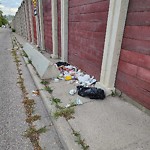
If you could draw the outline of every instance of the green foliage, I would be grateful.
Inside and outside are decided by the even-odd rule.
[[[115,91],[111,90],[112,93],[111,94],[112,97],[120,96],[119,97],[122,95],[117,95],[119,94]]]
[[[28,56],[24,50],[22,54],[22,55],[27,58],[28,58]]]
[[[26,120],[27,123],[32,123],[33,122],[41,119],[41,116],[37,115],[33,115],[35,116],[29,116]]]
[[[29,58],[28,60],[28,64],[32,64],[32,62]]]
[[[52,98],[52,105],[55,104],[53,105],[57,105],[61,103],[62,103],[60,99],[56,98]]]
[[[89,145],[86,144],[84,139],[82,139],[80,133],[76,131],[73,130],[73,134],[76,138],[75,142],[77,142],[80,146],[81,144],[81,146],[83,150],[88,150],[89,149]]]
[[[17,31],[13,28],[12,27],[12,32],[16,32]]]
[[[2,15],[3,13],[0,9],[0,28],[3,24],[4,25],[8,24],[8,22],[6,18]]]
[[[46,133],[47,131],[47,130],[46,126],[43,127],[37,130],[38,135],[39,134]]]
[[[24,133],[23,136],[29,138],[30,138],[37,135],[38,134],[46,133],[47,129],[46,130],[46,126],[43,127],[37,130],[34,126],[30,126]]]
[[[8,20],[7,22],[6,18],[2,17],[2,24],[4,25],[8,24]]]
[[[49,86],[47,86],[43,89],[45,90],[51,94],[53,91]]]
[[[45,85],[49,84],[49,82],[45,80],[43,80],[42,79],[41,84]]]
[[[74,107],[70,107],[68,108],[64,108],[56,110],[56,112],[54,112],[54,116],[57,120],[59,117],[63,117],[67,119],[65,120],[68,120],[72,118],[74,118],[73,115],[75,112]]]
[[[32,126],[26,130],[23,135],[25,137],[29,138],[35,134],[37,133],[37,131],[35,127]]]

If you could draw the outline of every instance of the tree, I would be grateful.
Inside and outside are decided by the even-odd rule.
[[[0,16],[2,16],[2,12],[3,13],[0,9]]]
[[[6,18],[3,17],[3,12],[4,11],[0,10],[0,28],[3,24],[4,25],[8,24],[8,20],[7,22]],[[1,0],[0,0],[0,4],[1,4]]]
[[[8,23],[7,19],[3,16],[3,13],[0,9],[0,27],[3,25],[9,24]]]

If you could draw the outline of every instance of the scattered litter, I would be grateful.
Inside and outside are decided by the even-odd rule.
[[[78,97],[75,101],[75,104],[78,105],[82,105],[83,103]]]
[[[39,96],[40,95],[39,90],[33,90],[32,92],[32,96]]]
[[[67,108],[71,106],[71,104],[67,104],[66,107]]]
[[[59,80],[60,79],[56,78],[55,77],[54,82],[59,82]]]
[[[59,67],[62,66],[66,66],[71,65],[66,62],[58,62],[55,64]]]
[[[90,76],[86,74],[84,76],[80,76],[78,77],[79,83],[83,83],[89,80],[90,80]]]
[[[63,79],[67,81],[71,81],[70,80],[74,82],[70,82],[71,84],[75,82],[76,80],[76,83],[87,87],[92,85],[96,83],[96,80],[93,75],[91,78],[90,75],[86,74],[84,74],[81,70],[76,68],[76,67],[71,65],[66,62],[58,62],[54,65],[56,65],[60,72],[60,74],[57,78],[61,80],[63,80]]]
[[[102,99],[102,101],[105,97],[105,95],[104,90],[94,87],[95,83],[97,82],[93,75],[92,77],[89,75],[84,73],[79,69],[76,67],[71,65],[66,62],[58,62],[54,65],[56,65],[60,72],[60,74],[57,78],[59,79],[56,82],[59,80],[64,80],[69,82],[66,83],[71,84],[75,82],[77,85],[77,90],[71,89],[69,92],[70,95],[74,95],[77,91],[79,93],[77,94],[83,97],[89,97],[91,99]],[[78,104],[82,103],[80,99],[78,99],[77,104],[80,103]]]
[[[59,77],[62,78],[63,76],[63,74],[60,74]]]
[[[60,74],[57,78],[60,80],[64,80],[64,78],[63,74]]]
[[[79,81],[76,81],[76,84],[79,84]]]
[[[105,95],[104,90],[103,90],[99,88],[91,87],[77,86],[78,95],[82,96],[83,97],[89,97],[91,99],[102,99],[102,101],[105,97]]]
[[[75,89],[73,89],[69,91],[69,94],[73,96],[75,93],[76,95],[77,90]]]
[[[65,75],[65,80],[68,81],[72,79],[72,76],[71,75],[67,75],[66,77]]]
[[[73,66],[71,65],[66,66],[64,67],[69,70],[73,69]]]
[[[74,80],[70,80],[70,82],[69,80],[67,84],[72,84],[76,81]]]
[[[70,103],[65,106],[66,108],[71,107],[78,105],[82,105],[83,103],[79,98],[75,98],[77,99],[72,103]]]

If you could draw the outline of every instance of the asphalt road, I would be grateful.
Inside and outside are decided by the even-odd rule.
[[[25,138],[23,135],[24,131],[28,128],[28,125],[25,120],[26,120],[26,116],[24,107],[22,103],[23,99],[21,91],[17,84],[17,72],[15,63],[12,56],[11,51],[12,47],[11,34],[10,30],[6,29],[1,29],[0,27],[0,150],[32,150],[34,149],[29,139]],[[53,125],[50,120],[49,116],[42,102],[41,98],[37,96],[35,97],[32,96],[32,90],[36,90],[36,87],[23,61],[22,62],[22,68],[23,76],[25,80],[25,84],[30,98],[34,99],[36,102],[35,108],[36,114],[40,115],[41,116],[41,120],[36,122],[37,129],[39,127],[47,126],[48,130],[48,131],[40,136],[40,145],[43,149],[44,150],[61,150],[63,149],[56,131]]]

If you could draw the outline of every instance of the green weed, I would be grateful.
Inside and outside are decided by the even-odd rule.
[[[76,131],[73,130],[73,134],[76,138],[75,142],[77,142],[80,146],[81,144],[81,146],[83,150],[88,150],[89,149],[89,145],[86,144],[84,139],[82,139],[80,133]]]
[[[43,89],[45,90],[51,94],[53,91],[49,86],[47,86]]]
[[[50,84],[49,83],[49,82],[44,80],[43,79],[40,83],[44,85]]]
[[[62,108],[55,111],[54,114],[54,118],[59,119],[57,118],[62,117],[66,118],[66,120],[68,120],[74,118],[73,114],[75,113],[74,107],[64,108],[62,106]]]
[[[40,134],[48,132],[47,131],[46,126],[43,127],[37,130],[37,133]]]
[[[32,64],[32,62],[29,58],[28,60],[28,64]]]
[[[51,102],[52,100],[52,106],[54,103],[55,106],[61,103],[62,103],[60,99],[56,98],[52,98]]]
[[[25,52],[24,50],[22,55],[27,58],[28,58],[28,56]]]
[[[33,115],[35,116],[31,116],[26,119],[27,124],[28,123],[32,123],[33,122],[41,119],[41,116],[37,115]]]

